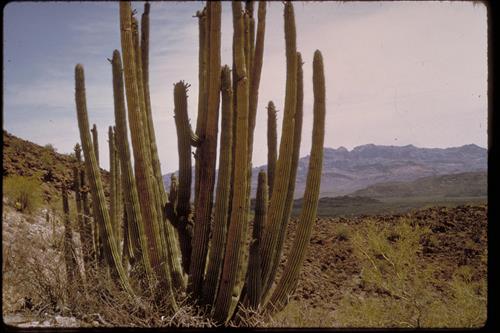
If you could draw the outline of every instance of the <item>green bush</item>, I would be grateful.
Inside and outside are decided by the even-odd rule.
[[[38,208],[41,202],[42,192],[41,187],[41,183],[36,176],[27,177],[15,175],[17,176],[10,176],[3,179],[4,195],[17,210],[23,212],[33,212]]]
[[[360,263],[362,284],[367,293],[362,298],[348,292],[341,301],[336,317],[341,326],[356,327],[476,327],[484,325],[486,318],[486,282],[484,278],[473,282],[471,268],[466,266],[458,267],[451,281],[442,281],[435,278],[435,274],[439,267],[435,267],[431,262],[426,262],[418,255],[422,252],[421,240],[428,236],[430,232],[428,228],[412,225],[411,221],[403,218],[398,224],[389,226],[369,222],[351,238],[356,256]]]

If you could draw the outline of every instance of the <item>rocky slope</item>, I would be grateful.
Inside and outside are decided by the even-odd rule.
[[[67,184],[71,183],[73,178],[72,169],[76,161],[73,155],[63,154],[57,153],[56,149],[50,145],[41,146],[26,140],[17,137],[3,130],[3,177],[14,175],[24,176],[28,177],[36,175],[42,182],[45,199],[49,199],[52,195],[58,195],[63,181]],[[105,192],[108,194],[109,172],[101,168],[101,176],[103,177]]]

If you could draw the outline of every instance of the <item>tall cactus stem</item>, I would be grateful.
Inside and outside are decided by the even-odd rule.
[[[68,297],[72,297],[72,292],[75,284],[78,280],[78,268],[75,256],[75,252],[73,243],[72,238],[72,228],[71,224],[69,207],[67,190],[65,185],[63,185],[61,190],[62,194],[62,198],[64,219],[64,245],[63,250],[66,269],[66,275],[68,290]]]
[[[169,197],[170,203],[175,204],[175,212],[176,226],[179,236],[180,246],[182,257],[182,263],[185,270],[188,270],[191,257],[191,235],[187,228],[191,212],[191,204],[190,200],[191,194],[192,169],[191,150],[191,128],[189,123],[187,101],[187,90],[189,85],[181,81],[174,85],[174,115],[177,132],[177,137],[179,161],[179,179],[177,184],[177,179],[171,185],[172,194],[174,197]]]
[[[233,97],[230,68],[227,65],[222,68],[221,75],[221,86],[222,102],[221,111],[222,115],[221,128],[230,130],[222,130],[221,135],[218,178],[217,177],[216,199],[214,215],[214,227],[212,236],[206,275],[203,292],[203,296],[205,304],[213,304],[216,295],[218,284],[223,262],[227,228],[228,211],[232,160],[232,143],[233,101]]]
[[[267,167],[269,192],[269,196],[271,196],[273,187],[277,156],[277,112],[274,103],[271,101],[269,101],[267,109],[268,113],[267,124],[267,134],[268,156],[267,160],[268,162]]]
[[[198,18],[199,36],[198,71],[198,80],[199,84],[198,89],[198,113],[196,125],[196,135],[202,139],[205,137],[206,123],[207,101],[207,73],[208,51],[208,45],[207,18],[206,14],[207,10],[205,6],[203,10],[196,13],[196,17]],[[196,156],[195,163],[195,179],[194,206],[197,207],[197,200],[199,195],[200,173],[201,162],[198,157],[201,155],[201,147],[197,147],[195,155]]]
[[[138,192],[132,168],[131,155],[127,132],[127,126],[123,78],[123,73],[121,57],[118,50],[114,50],[112,61],[114,109],[116,128],[117,148],[120,161],[121,171],[121,177],[124,189],[124,203],[128,224],[130,243],[129,254],[133,258],[132,265],[137,261],[141,262],[140,267],[143,267],[146,278],[150,283],[153,279],[153,273],[149,255],[148,242],[142,216]]]
[[[115,139],[112,126],[109,126],[108,131],[109,154],[110,168],[110,207],[109,211],[111,224],[113,227],[114,233],[114,237],[117,243],[117,247],[119,248],[119,244],[117,236],[118,223],[117,218],[117,203],[116,180],[116,171],[117,173],[115,154]]]
[[[191,179],[192,175],[191,170],[191,151],[190,134],[191,130],[188,117],[187,96],[187,90],[189,85],[181,81],[174,85],[174,115],[177,132],[177,136],[179,160],[179,183],[176,212],[179,218],[180,216],[187,218],[190,213]]]
[[[284,113],[279,155],[276,166],[275,176],[273,187],[273,191],[270,202],[268,221],[265,230],[261,249],[263,282],[265,287],[273,282],[270,278],[273,263],[272,261],[278,240],[279,234],[279,229],[284,215],[285,203],[289,184],[292,154],[293,148],[294,124],[294,116],[296,107],[296,92],[297,84],[296,79],[297,75],[296,34],[293,4],[289,1],[285,3],[284,16],[284,21],[286,49],[286,66],[287,68]]]
[[[144,12],[141,17],[141,41],[140,45],[141,49],[142,73],[144,94],[146,110],[146,115],[148,126],[149,139],[150,145],[153,171],[156,179],[161,197],[161,204],[163,205],[167,202],[167,197],[165,189],[163,185],[160,162],[159,159],[153,120],[149,84],[149,33],[150,21],[149,17],[150,5],[147,1],[144,5]]]
[[[104,252],[108,264],[115,276],[117,276],[120,284],[130,295],[134,294],[121,263],[119,253],[113,235],[113,229],[110,222],[109,214],[106,208],[104,192],[101,177],[92,145],[90,135],[86,103],[84,76],[83,66],[79,64],[75,66],[75,95],[80,136],[85,159],[86,173],[88,177],[95,209],[96,215],[94,216],[98,223],[102,236]]]
[[[256,115],[258,103],[258,94],[263,63],[264,43],[265,30],[266,12],[266,5],[265,1],[259,1],[257,30],[255,44],[253,44],[254,36],[253,38],[255,21],[252,16],[250,28],[252,45],[251,50],[251,64],[249,108],[249,138],[248,140],[249,162],[252,162],[253,142],[255,125],[256,121]],[[253,17],[253,9],[252,11],[252,15]]]
[[[268,199],[268,192],[267,177],[265,171],[260,171],[258,177],[258,182],[255,206],[255,216],[253,226],[252,239],[250,247],[250,251],[247,287],[248,304],[252,309],[256,309],[260,303],[262,292],[261,259],[260,254],[260,244],[262,235],[262,231],[267,219]]]
[[[303,80],[302,59],[301,54],[297,51],[297,96],[296,109],[294,119],[294,129],[293,148],[290,174],[288,190],[285,203],[284,213],[279,230],[278,240],[272,263],[272,267],[270,276],[270,280],[274,281],[277,272],[285,238],[288,222],[290,218],[293,204],[297,170],[299,158],[302,128],[303,114]],[[265,286],[263,293],[264,298],[267,294],[271,285],[270,283]]]
[[[197,295],[201,295],[201,290],[204,274],[209,240],[210,224],[212,209],[212,200],[215,181],[215,172],[217,152],[217,140],[219,112],[220,86],[221,51],[221,2],[207,2],[207,32],[209,36],[208,43],[207,84],[207,117],[205,134],[199,157],[200,167],[200,173],[199,194],[196,200],[195,214],[196,220],[194,227],[188,285],[188,292]]]
[[[98,132],[96,124],[93,124],[93,126],[91,130],[92,134],[92,139],[93,147],[96,158],[97,163],[99,166],[99,153],[98,136]]]
[[[298,224],[296,233],[292,247],[281,278],[278,284],[265,308],[270,313],[281,310],[287,303],[288,298],[294,291],[297,285],[300,268],[303,264],[307,253],[307,247],[310,241],[311,234],[313,225],[316,219],[316,215],[320,188],[323,157],[323,151],[326,107],[325,106],[325,82],[323,60],[321,52],[317,49],[314,54],[313,63],[313,86],[314,104],[313,108],[314,112],[312,143],[309,164],[309,168],[304,196],[303,206]]]
[[[247,211],[247,186],[248,176],[247,172],[248,164],[247,158],[248,108],[248,81],[245,65],[244,42],[244,25],[240,2],[232,2],[233,19],[235,23],[235,41],[234,48],[237,82],[237,88],[236,92],[238,101],[237,106],[237,135],[235,139],[236,150],[235,160],[234,185],[230,222],[227,233],[227,240],[223,268],[214,309],[214,319],[219,322],[224,323],[231,317],[238,303],[246,274],[247,262],[244,262],[246,237],[248,212]]]
[[[135,176],[144,227],[148,242],[148,248],[151,264],[161,284],[163,284],[170,298],[170,302],[175,308],[176,304],[172,294],[172,284],[169,265],[165,264],[166,250],[162,245],[161,232],[155,197],[155,183],[150,161],[150,152],[145,130],[142,112],[143,108],[143,99],[140,99],[141,91],[136,70],[141,67],[136,65],[137,57],[134,46],[134,40],[137,35],[133,30],[131,6],[129,2],[120,2],[120,14],[121,40],[124,68],[124,72],[129,121],[134,157]]]

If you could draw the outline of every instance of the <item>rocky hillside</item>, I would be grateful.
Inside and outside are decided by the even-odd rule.
[[[75,161],[74,156],[66,154],[57,153],[56,149],[49,144],[45,146],[41,146],[26,140],[17,137],[3,130],[3,177],[17,175],[29,177],[36,175],[43,182],[42,186],[46,200],[53,195],[59,195],[62,182],[72,182],[72,171]],[[101,169],[101,173],[105,186],[106,193],[109,175],[108,171]]]
[[[346,195],[371,185],[384,182],[411,181],[424,177],[469,172],[487,171],[487,150],[473,144],[450,148],[419,148],[412,145],[402,146],[387,146],[369,144],[356,147],[350,151],[343,147],[336,149],[324,148],[324,161],[320,197],[332,197]],[[307,175],[309,155],[300,159],[298,168],[295,198],[301,198],[304,192]],[[253,179],[252,190],[255,191],[258,171],[262,169],[267,170],[267,165],[253,168]],[[170,174],[164,175],[164,181],[167,187],[170,183]]]

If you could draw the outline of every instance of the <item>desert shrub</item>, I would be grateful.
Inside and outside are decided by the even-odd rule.
[[[341,225],[338,225],[335,232],[335,236],[337,240],[344,241],[349,240],[350,236],[350,231],[348,226],[344,224],[339,224]]]
[[[53,145],[49,143],[49,144],[44,145],[44,148],[52,152],[53,153],[54,153],[58,150],[53,146],[55,145]]]
[[[419,256],[422,250],[421,240],[430,233],[429,228],[421,227],[404,219],[394,226],[380,225],[370,221],[352,237],[354,252],[361,266],[361,280],[368,294],[361,298],[348,292],[341,301],[336,317],[341,326],[356,327],[475,327],[483,325],[486,319],[485,280],[473,281],[470,267],[463,267],[456,270],[452,281],[440,281],[435,278],[436,267],[422,261]]]
[[[4,192],[3,194],[18,211],[25,212],[34,212],[39,206],[41,202],[42,191],[41,188],[41,183],[36,176],[27,177],[15,175],[16,176],[9,176],[3,179]]]

